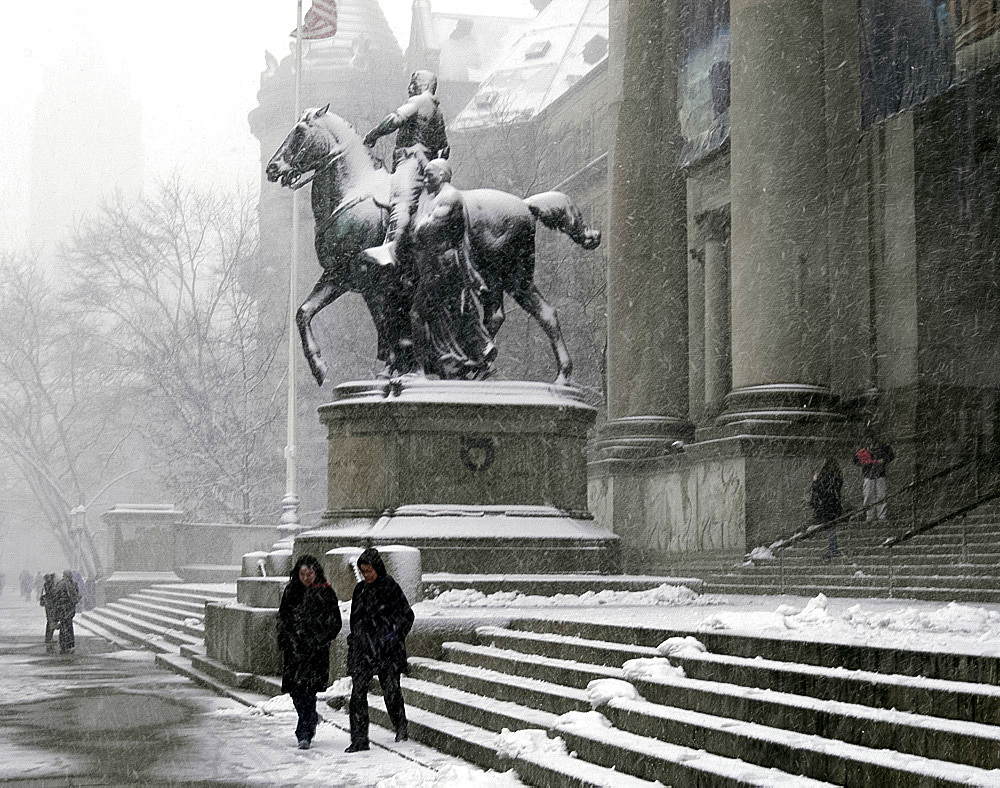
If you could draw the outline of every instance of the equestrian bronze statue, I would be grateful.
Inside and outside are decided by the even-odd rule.
[[[318,384],[322,385],[328,372],[310,324],[317,313],[348,291],[358,292],[365,300],[378,333],[378,358],[386,366],[381,374],[390,377],[417,372],[420,360],[415,356],[411,317],[414,307],[414,284],[402,265],[376,263],[371,253],[385,242],[390,220],[390,174],[379,166],[352,126],[326,107],[306,110],[266,166],[267,179],[293,189],[312,183],[311,204],[315,220],[315,250],[323,272],[296,315],[305,357]],[[558,369],[556,384],[568,384],[573,365],[564,343],[554,308],[544,299],[534,282],[536,222],[563,233],[587,250],[600,245],[600,231],[585,226],[580,211],[565,193],[551,191],[524,198],[490,188],[461,191],[469,264],[482,283],[478,288],[468,277],[455,278],[456,285],[479,300],[482,312],[481,323],[491,344],[504,320],[504,298],[507,293],[537,321],[551,342]],[[457,363],[432,370],[444,378],[482,378],[490,373],[489,365]],[[431,226],[424,230],[434,242],[447,246],[448,232]],[[482,358],[491,353],[478,336],[466,337],[464,348],[478,347]],[[448,191],[447,199],[453,202],[456,196]]]

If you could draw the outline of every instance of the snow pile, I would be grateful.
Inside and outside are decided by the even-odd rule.
[[[561,738],[549,738],[546,731],[541,729],[525,729],[517,731],[511,731],[507,728],[503,728],[496,738],[495,747],[499,756],[512,759],[523,756],[567,755],[566,745]]]
[[[590,682],[587,687],[587,696],[592,708],[596,709],[606,704],[614,698],[623,698],[629,700],[642,700],[641,696],[630,682],[619,679],[597,679]]]
[[[749,562],[756,563],[775,560],[776,557],[770,548],[771,547],[759,546],[752,549],[748,555]]]
[[[831,609],[831,601],[822,593],[800,607],[784,603],[771,612],[725,611],[703,618],[696,627],[700,631],[723,630],[739,634],[773,637],[803,637],[829,641],[876,646],[965,653],[1000,654],[1000,611],[951,602],[935,606],[927,604],[899,607],[892,600],[868,600],[837,612]]]
[[[587,591],[579,595],[567,594],[557,594],[550,596],[524,594],[518,591],[502,591],[487,595],[475,589],[450,589],[431,599],[419,604],[433,608],[466,608],[477,607],[500,608],[523,607],[550,607],[635,606],[669,606],[717,604],[717,602],[704,599],[686,586],[663,584],[658,587],[641,591],[617,591],[613,590]]]
[[[602,714],[596,711],[585,712],[577,711],[573,711],[560,715],[552,726],[557,730],[573,732],[583,735],[600,735],[604,730],[612,727],[612,723]],[[634,698],[639,697],[635,693]]]
[[[951,633],[976,636],[994,636],[1000,629],[1000,613],[952,602],[937,610],[924,611],[911,607],[889,612],[881,611],[862,611],[860,605],[853,606],[844,612],[844,621],[860,629],[878,629],[896,631],[925,631],[937,633]]]
[[[682,667],[672,665],[667,658],[639,658],[626,661],[622,667],[623,673],[626,677],[632,680],[643,680],[670,683],[686,678],[686,674]]]
[[[202,624],[201,619],[190,617],[183,620],[184,625],[189,626],[198,626]]]
[[[352,690],[352,678],[349,676],[344,676],[336,681],[323,692],[317,694],[317,701],[323,701],[338,698],[350,697]]]
[[[673,656],[683,657],[684,656],[696,656],[707,651],[706,647],[698,640],[692,636],[686,636],[684,637],[672,637],[665,640],[657,646],[657,651],[662,655],[666,657]]]
[[[504,788],[524,785],[513,771],[499,773],[492,771],[485,772],[474,767],[462,764],[452,764],[437,772],[424,768],[417,767],[405,770],[376,783],[376,788],[442,788],[454,786],[468,786],[472,788]]]

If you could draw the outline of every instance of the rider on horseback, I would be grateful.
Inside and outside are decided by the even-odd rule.
[[[390,188],[391,213],[386,238],[382,246],[366,249],[365,254],[381,265],[390,265],[398,262],[397,249],[400,238],[405,240],[422,191],[423,166],[430,160],[438,157],[447,159],[450,151],[445,130],[445,121],[436,96],[437,78],[433,72],[421,69],[412,72],[408,88],[410,98],[365,135],[364,144],[372,148],[380,137],[397,132],[393,157],[393,171]]]

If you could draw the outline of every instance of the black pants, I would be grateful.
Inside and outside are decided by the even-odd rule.
[[[298,722],[295,733],[298,740],[306,740],[311,742],[314,737],[319,719],[316,710],[316,692],[297,688],[290,693],[298,718]]]
[[[47,618],[46,621],[45,642],[49,643],[53,642],[54,638],[53,636],[59,625],[59,622],[51,618]]]
[[[352,691],[349,707],[349,715],[352,743],[368,742],[369,719],[368,704],[368,690],[374,674],[370,672],[352,674]],[[398,671],[386,669],[378,672],[379,681],[382,689],[386,708],[393,726],[396,731],[406,727],[406,718],[403,697],[400,687],[400,675]]]
[[[71,615],[59,621],[59,640],[60,652],[65,653],[75,647],[75,638],[73,622],[73,613]]]

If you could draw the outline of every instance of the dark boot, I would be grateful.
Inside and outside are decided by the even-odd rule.
[[[408,736],[407,724],[404,720],[404,722],[396,728],[395,739],[396,742],[408,741],[409,737]]]
[[[361,751],[366,751],[370,749],[369,741],[357,741],[351,743],[345,750],[346,753],[353,753]]]

